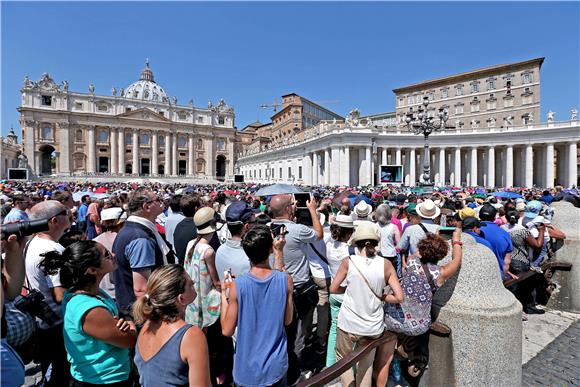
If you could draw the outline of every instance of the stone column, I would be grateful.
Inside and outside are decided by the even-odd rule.
[[[59,165],[60,173],[67,175],[70,175],[71,170],[70,165],[70,157],[72,153],[70,147],[69,122],[65,123],[58,123],[60,138],[60,152]]]
[[[125,155],[126,151],[125,146],[125,131],[124,127],[119,127],[118,130],[118,136],[117,134],[118,140],[118,172],[121,176],[125,174]]]
[[[372,147],[368,145],[365,149],[366,171],[366,175],[367,185],[372,185],[373,183],[373,172]]]
[[[533,148],[531,144],[527,144],[525,147],[525,186],[529,188],[533,186],[533,175],[534,171],[533,162]]]
[[[323,180],[325,185],[330,185],[330,152],[328,148],[327,147],[324,151],[324,172],[323,177],[324,175],[324,180]]]
[[[567,187],[571,187],[572,185],[577,183],[577,144],[574,140],[574,142],[568,144],[568,149],[567,153],[568,157],[567,164],[568,164],[567,171],[567,175],[568,175],[566,183]]]
[[[214,149],[213,137],[209,136],[205,138],[206,152],[206,168],[207,174],[210,178],[214,179],[215,177],[215,162],[213,149]]]
[[[337,145],[331,148],[331,155],[330,178],[330,185],[340,185],[340,176],[341,172],[340,163],[341,159],[340,158],[340,149]]]
[[[554,144],[550,143],[546,145],[545,159],[546,165],[546,170],[545,177],[546,175],[545,187],[553,187],[554,185]]]
[[[234,175],[234,143],[233,138],[227,138],[226,141],[227,141],[226,145],[227,153],[228,151],[226,162],[226,174],[229,178],[233,179]]]
[[[460,187],[462,179],[461,174],[461,148],[457,147],[456,149],[455,147],[454,166],[454,175],[455,180],[454,182],[455,186]]]
[[[346,147],[343,147],[343,151],[341,157],[341,183],[339,184],[346,185],[350,185],[350,149],[348,146],[344,146]]]
[[[26,156],[28,160],[28,163],[33,173],[38,174],[37,168],[38,164],[36,163],[35,154],[35,138],[36,126],[38,125],[36,121],[28,120],[23,122],[26,128],[25,135],[23,139],[23,149]],[[30,175],[29,178],[33,178]]]
[[[158,145],[158,133],[155,129],[152,133],[151,142],[152,140],[152,157],[151,174],[154,175],[158,175],[158,163],[159,165],[158,156],[159,152]]]
[[[88,159],[87,172],[92,173],[96,172],[96,153],[95,146],[96,148],[95,133],[95,126],[91,125],[87,127],[88,133]]]
[[[312,153],[307,153],[302,160],[303,174],[303,180],[304,184],[308,185],[312,185]]]
[[[416,153],[415,148],[411,148],[409,151],[409,163],[410,175],[409,173],[410,179],[410,186],[415,186],[416,184]]]
[[[167,177],[171,175],[171,136],[170,132],[166,132],[165,135],[165,148],[164,150],[165,154],[164,173]]]
[[[190,134],[188,140],[188,175],[193,176],[194,174],[194,165],[195,161],[194,154],[194,139],[193,134]]]
[[[178,138],[177,133],[173,133],[172,140],[172,156],[173,154],[172,163],[172,168],[171,173],[174,177],[178,175],[178,161],[179,157],[178,148]]]
[[[388,151],[386,147],[383,147],[381,151],[381,165],[387,165],[388,163]]]
[[[116,174],[118,170],[118,156],[117,133],[117,127],[110,127],[110,134],[109,138],[111,159],[110,160],[110,173]]]
[[[470,181],[469,185],[473,186],[474,187],[478,185],[477,176],[478,172],[477,157],[478,150],[476,146],[471,148],[470,170]]]
[[[445,148],[440,148],[439,153],[439,182],[441,186],[444,186],[446,181],[446,155]]]
[[[509,144],[506,148],[505,157],[505,168],[506,166],[505,179],[506,179],[505,184],[506,187],[512,187],[514,184],[514,161],[513,146]]]
[[[133,174],[140,174],[141,172],[141,167],[139,162],[140,158],[139,151],[140,153],[139,140],[139,130],[135,128],[133,129],[132,138],[132,152]]]
[[[494,146],[490,146],[488,149],[487,181],[487,186],[492,188],[495,187],[495,150]]]
[[[312,168],[312,184],[314,185],[318,185],[319,183],[319,157],[317,152],[313,152],[312,163],[313,161]]]
[[[402,164],[402,160],[401,147],[397,147],[395,157],[397,166]]]
[[[366,185],[366,180],[365,153],[365,149],[361,147],[362,148],[358,148],[358,159],[359,163],[358,180],[358,185],[362,185],[360,186]]]

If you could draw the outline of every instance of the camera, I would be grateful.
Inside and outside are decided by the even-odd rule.
[[[31,235],[40,232],[49,230],[48,219],[39,219],[41,220],[26,221],[15,223],[5,224],[1,226],[1,239],[3,240],[7,239],[11,235],[15,234],[19,237],[23,237]]]
[[[278,224],[272,223],[270,227],[272,233],[274,237],[275,238],[276,238],[281,235],[285,235],[288,234],[288,230],[287,232],[286,227],[284,224]]]
[[[14,303],[14,306],[21,311],[28,313],[40,319],[50,326],[52,326],[60,320],[60,316],[52,310],[45,300],[43,294],[33,288],[26,296],[21,296],[16,299]]]

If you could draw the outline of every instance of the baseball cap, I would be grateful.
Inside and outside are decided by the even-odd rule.
[[[480,219],[485,218],[489,218],[494,219],[497,213],[497,212],[496,208],[491,205],[486,203],[481,208],[479,212],[479,215]]]
[[[542,208],[542,204],[541,202],[536,200],[533,200],[526,204],[526,211],[524,214],[525,217],[530,218],[534,218],[540,214]]]
[[[459,211],[459,215],[462,220],[467,218],[470,217],[476,217],[476,213],[474,209],[467,207],[465,208],[464,208]]]
[[[476,218],[472,216],[467,216],[469,217],[464,218],[462,222],[462,229],[465,230],[471,230],[475,227],[480,228],[481,226],[481,222]]]
[[[110,220],[126,219],[127,217],[126,213],[124,212],[122,208],[118,207],[113,207],[111,208],[103,209],[101,212],[101,221]]]
[[[253,217],[254,212],[247,202],[239,200],[231,203],[226,210],[226,222],[230,225],[243,224],[249,221]]]

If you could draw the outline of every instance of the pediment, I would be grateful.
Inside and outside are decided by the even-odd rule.
[[[171,122],[169,119],[147,108],[138,109],[123,113],[117,116],[117,117],[121,118],[125,118],[143,120],[147,120],[155,122]]]

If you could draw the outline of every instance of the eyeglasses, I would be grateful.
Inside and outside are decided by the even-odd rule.
[[[149,204],[155,202],[159,203],[163,203],[163,200],[161,198],[157,197],[157,198],[149,200],[145,203]]]
[[[112,260],[113,258],[112,254],[107,250],[105,250],[105,254],[102,257],[102,259],[108,260]]]
[[[67,215],[69,210],[65,209],[63,210],[50,218],[51,219],[55,218],[62,215]]]

